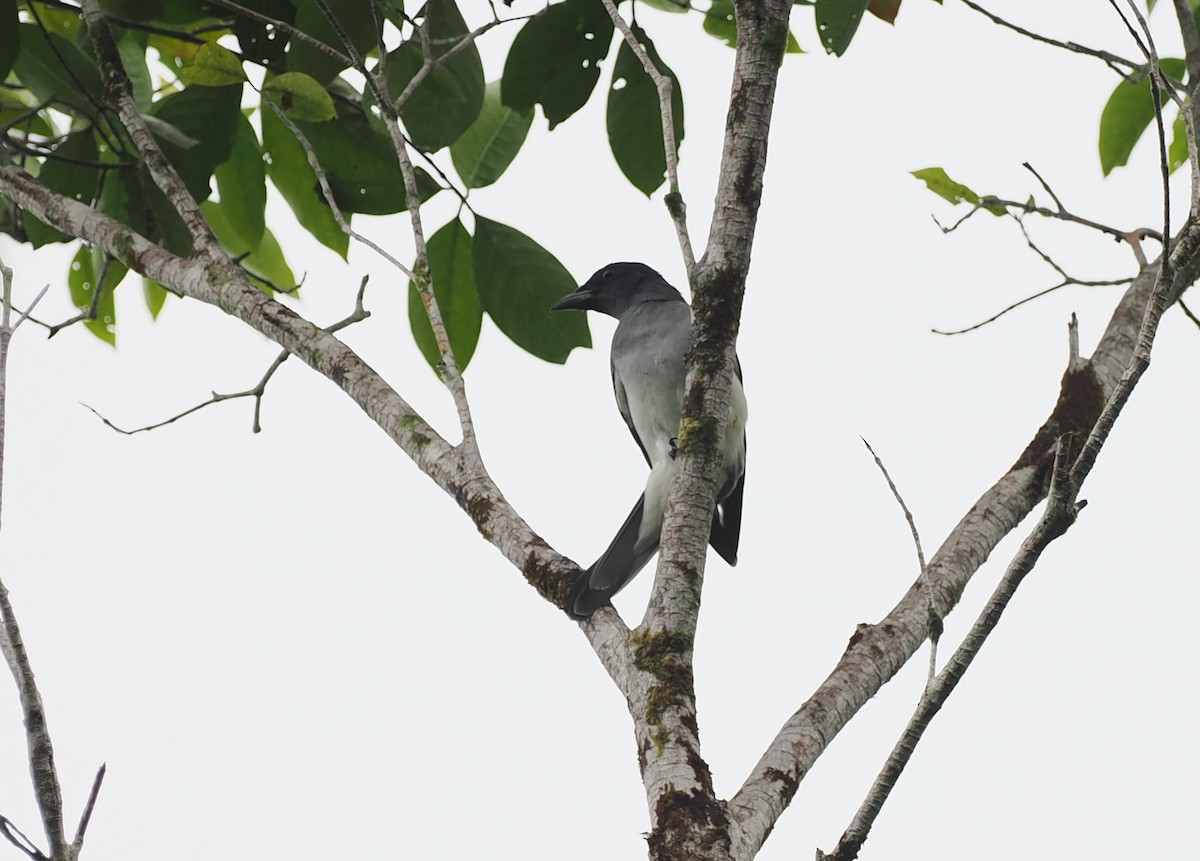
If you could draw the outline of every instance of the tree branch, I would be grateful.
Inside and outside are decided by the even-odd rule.
[[[679,184],[677,166],[677,145],[675,137],[672,99],[673,81],[659,70],[627,23],[617,10],[615,0],[603,0],[606,9],[614,24],[655,85],[658,95],[668,183],[668,192],[665,199],[670,216],[675,227],[687,274],[690,283],[695,265],[695,257],[687,225],[686,206]]]
[[[851,861],[856,858],[875,820],[929,725],[963,676],[993,630],[1023,579],[1033,569],[1045,548],[1069,529],[1085,502],[1075,503],[1076,488],[1072,487],[1067,474],[1067,448],[1061,438],[1056,446],[1053,476],[1044,513],[1013,559],[996,589],[971,629],[945,667],[925,690],[913,715],[867,795],[833,852],[826,854],[817,849],[817,861]]]
[[[311,323],[252,285],[233,262],[179,258],[111,218],[78,201],[53,192],[16,167],[0,164],[0,192],[15,204],[63,232],[100,247],[133,270],[188,297],[218,307],[279,344],[340,387],[435,483],[453,497],[488,541],[500,549],[542,596],[561,608],[570,582],[580,569],[553,550],[511,507],[491,478],[441,437],[421,416],[346,344]]]
[[[28,760],[41,820],[52,859],[63,859],[66,845],[63,829],[62,796],[45,712],[28,653],[4,583],[0,579],[0,650],[17,686],[25,730]],[[7,357],[15,325],[11,324],[12,294],[12,270],[0,260],[0,279],[2,283],[0,318],[0,512],[2,503],[7,384]],[[11,842],[31,857],[41,856],[29,840],[4,818],[0,828]]]

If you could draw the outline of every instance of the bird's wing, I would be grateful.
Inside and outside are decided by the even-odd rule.
[[[709,543],[730,566],[737,565],[737,556],[739,543],[745,472],[738,477],[737,483],[725,499],[719,502],[714,512],[711,524]]]
[[[637,432],[632,419],[625,387],[619,376],[616,366],[610,362],[610,368],[612,377],[614,392],[619,411],[644,457],[648,465],[652,465],[648,452]]]
[[[570,617],[577,620],[588,618],[634,578],[646,564],[658,547],[657,533],[642,535],[649,525],[643,523],[646,497],[642,495],[632,510],[609,546],[600,557],[573,585],[568,595],[565,610]]]

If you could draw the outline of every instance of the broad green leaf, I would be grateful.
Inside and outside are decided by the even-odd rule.
[[[733,4],[733,0],[713,0],[708,10],[704,13],[703,22],[703,29],[711,35],[725,42],[728,47],[736,49],[737,41],[737,31]]]
[[[649,197],[664,181],[666,163],[659,98],[656,86],[626,41],[622,38],[614,66],[607,107],[607,129],[610,148],[622,172],[633,185]],[[678,78],[662,60],[648,36],[635,24],[631,29],[658,70],[672,79],[672,116],[677,154],[684,135],[684,104]]]
[[[288,203],[300,224],[322,244],[338,253],[344,260],[347,255],[349,238],[342,230],[320,193],[316,178],[301,144],[270,108],[261,111],[263,151],[267,158],[267,171],[272,182]]]
[[[690,4],[689,0],[639,0],[640,3],[646,6],[668,12],[685,13],[690,10]]]
[[[142,111],[149,111],[153,98],[153,85],[146,60],[146,35],[135,31],[126,31],[118,41],[118,49],[124,70],[129,78],[135,101]]]
[[[521,111],[531,110],[535,104],[541,104],[551,129],[569,117],[586,103],[599,77],[599,61],[607,55],[613,34],[613,24],[600,0],[565,0],[542,10],[524,24],[516,36],[508,54],[502,78],[502,103]]]
[[[553,255],[529,237],[509,226],[477,216],[472,258],[476,286],[483,307],[502,331],[519,346],[539,358],[562,364],[575,347],[591,347],[591,339],[584,314],[551,314],[549,308],[555,301],[578,287],[571,275]]]
[[[372,0],[326,0],[326,4],[360,56],[377,46],[378,38],[371,9]],[[326,84],[345,68],[345,64],[312,45],[294,38],[290,42],[287,55],[287,70],[307,73],[322,84]],[[336,31],[314,0],[295,0],[296,12],[294,22],[296,28],[335,49],[344,56],[351,57],[349,49],[343,44]]]
[[[200,22],[211,22],[212,7],[202,0],[152,0],[163,7],[161,22],[172,25],[181,25],[196,24]],[[263,0],[255,0],[254,4],[246,4],[257,10],[265,12]]]
[[[1172,173],[1189,160],[1189,156],[1186,129],[1186,123],[1181,112],[1173,123],[1172,138],[1168,152],[1168,158],[1170,169]]]
[[[164,13],[164,5],[163,0],[99,0],[100,7],[110,16],[136,21],[147,21],[162,20]]]
[[[864,12],[871,0],[815,0],[815,13],[818,35],[827,52],[841,56],[848,48],[856,32]]]
[[[98,160],[98,153],[93,129],[85,129],[71,134],[46,158],[39,175],[39,181],[49,188],[77,201],[89,205],[94,201],[99,191],[101,172],[95,165]],[[53,242],[67,242],[72,238],[26,213],[25,225],[29,240],[34,249]]]
[[[104,173],[102,190],[96,205],[99,211],[116,219],[151,241],[180,256],[188,256],[193,248],[191,234],[175,209],[141,165],[133,169],[128,168],[110,169]]]
[[[301,72],[288,72],[268,80],[263,86],[262,91],[264,96],[281,107],[291,119],[313,122],[321,122],[329,120],[337,115],[332,99],[327,91],[315,79]]]
[[[201,210],[217,238],[232,256],[239,259],[239,264],[255,276],[254,283],[268,293],[278,290],[290,292],[296,288],[295,277],[287,263],[276,240],[269,230],[265,230],[257,246],[252,247],[246,244],[230,224],[226,205],[210,200],[201,204]]]
[[[239,115],[232,154],[229,159],[215,168],[214,173],[223,209],[233,230],[249,249],[257,247],[262,237],[265,226],[266,182],[266,171],[258,141],[252,126],[244,115]]]
[[[475,122],[450,148],[451,157],[455,168],[467,188],[480,188],[494,183],[510,165],[522,146],[532,122],[532,111],[519,112],[502,104],[500,96],[500,81],[487,84],[482,108]]]
[[[19,53],[21,43],[19,21],[16,0],[0,0],[0,82],[4,81],[15,62]]]
[[[1115,168],[1126,164],[1134,146],[1154,119],[1155,108],[1150,77],[1146,74],[1134,83],[1123,80],[1116,87],[1102,111],[1098,143],[1102,172],[1106,176]],[[1182,80],[1186,71],[1185,60],[1174,58],[1163,58],[1159,64],[1164,74],[1177,80]],[[1165,103],[1168,94],[1160,93],[1160,106]]]
[[[181,70],[181,76],[186,83],[204,86],[223,86],[241,83],[246,80],[246,75],[236,54],[216,43],[206,43],[198,48],[191,62]]]
[[[482,63],[478,50],[473,43],[430,72],[400,106],[400,114],[410,137],[419,149],[431,153],[454,142],[476,121],[483,103],[485,86]],[[433,56],[437,58],[449,50],[470,31],[453,0],[430,0],[425,9],[425,26]],[[415,35],[387,56],[387,81],[389,94],[394,99],[399,98],[423,65],[423,49],[420,39]]]
[[[322,123],[296,123],[316,154],[332,190],[335,201],[343,213],[358,212],[376,215],[389,214],[405,210],[407,201],[403,177],[394,147],[389,138],[367,119],[362,111],[348,104],[339,103],[337,121]],[[417,168],[416,175],[418,190],[423,202],[441,189],[424,169]]]
[[[460,220],[456,219],[438,230],[427,242],[428,259],[436,299],[459,370],[465,370],[475,350],[480,332],[483,312],[475,284],[472,257],[472,237]],[[430,323],[416,285],[409,282],[409,320],[414,339],[429,364],[437,371],[441,359]]]
[[[54,128],[42,113],[29,114],[36,105],[28,95],[16,90],[0,88],[0,125],[9,126],[11,131],[54,137],[56,133]],[[10,125],[23,116],[27,118],[15,126]]]
[[[156,320],[164,305],[169,292],[161,285],[147,278],[142,279],[143,294],[146,305],[151,315],[152,319]]]
[[[96,314],[94,319],[85,320],[84,325],[97,337],[115,347],[115,305],[113,297],[114,291],[126,273],[126,266],[112,259],[106,268],[104,264],[106,256],[101,250],[81,246],[72,260],[68,275],[68,286],[73,304],[83,312],[89,312],[96,301]],[[101,272],[105,275],[103,284],[98,283]],[[97,301],[95,294],[96,289],[101,291]]]
[[[21,82],[42,102],[52,101],[65,110],[95,119],[102,103],[100,74],[93,60],[72,43],[53,33],[46,35],[35,24],[20,24],[19,32],[21,50],[13,69]]]
[[[83,26],[82,17],[78,11],[54,8],[44,4],[38,12],[41,23],[48,32],[56,34],[74,44]]]
[[[924,182],[931,191],[953,204],[964,202],[979,204],[980,196],[968,187],[950,179],[942,167],[932,167],[911,172],[914,177]]]
[[[193,86],[167,97],[154,104],[153,116],[197,142],[194,146],[180,146],[168,139],[158,138],[164,153],[178,172],[197,203],[207,199],[211,191],[210,180],[215,167],[230,157],[239,120],[241,88]]]
[[[283,56],[288,40],[288,35],[280,28],[266,25],[243,16],[236,16],[234,23],[234,32],[238,39],[242,54],[249,60],[269,64],[273,64]],[[273,19],[292,25],[295,19],[295,8],[289,0],[257,0],[253,8]]]

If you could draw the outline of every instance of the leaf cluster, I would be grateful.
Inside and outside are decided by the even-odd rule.
[[[195,199],[217,239],[266,292],[295,292],[297,281],[264,215],[269,181],[303,228],[322,244],[346,258],[354,215],[389,215],[407,209],[404,175],[384,117],[395,116],[419,162],[415,175],[421,202],[448,191],[460,199],[459,215],[433,234],[427,268],[460,366],[470,360],[485,313],[519,346],[548,361],[563,362],[572,348],[591,343],[582,315],[549,316],[544,309],[576,283],[548,250],[518,231],[474,211],[470,192],[497,182],[519,154],[539,108],[551,130],[567,120],[594,96],[607,62],[606,133],[613,159],[630,184],[648,197],[663,187],[667,166],[658,89],[633,49],[615,28],[601,0],[560,0],[522,17],[469,27],[456,0],[260,0],[254,4],[213,0],[100,0],[117,40],[122,65],[145,123]],[[21,166],[51,189],[97,209],[178,255],[190,255],[193,241],[181,218],[157,187],[103,92],[101,69],[78,9],[41,0],[0,0],[0,157]],[[115,344],[115,290],[127,272],[89,250],[75,256],[72,297],[98,336]],[[826,49],[844,52],[865,9],[890,22],[899,0],[815,4]],[[73,239],[0,199],[0,229],[35,247]],[[671,79],[675,153],[685,137],[684,91],[649,35],[635,20],[631,31],[659,72]],[[475,39],[499,24],[517,29],[500,76],[488,81]],[[734,47],[738,38],[732,0],[714,0],[697,16],[704,32]],[[416,283],[410,300],[413,335],[434,368],[440,360]],[[156,316],[168,295],[160,285],[144,282],[145,301]],[[641,0],[663,11],[696,12],[685,0]],[[789,31],[788,52],[801,52]],[[82,285],[107,293],[95,298]]]

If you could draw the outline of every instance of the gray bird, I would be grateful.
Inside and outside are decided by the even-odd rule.
[[[618,408],[651,469],[646,488],[608,548],[573,586],[564,609],[573,620],[587,619],[637,575],[658,548],[681,420],[686,369],[685,357],[690,345],[691,308],[680,294],[655,271],[642,263],[622,262],[603,267],[576,291],[560,299],[550,310],[578,309],[601,312],[619,320],[611,345],[611,373]],[[745,426],[747,410],[739,365],[733,386],[716,507],[712,520],[709,543],[731,565],[736,565],[740,528],[746,454]]]

